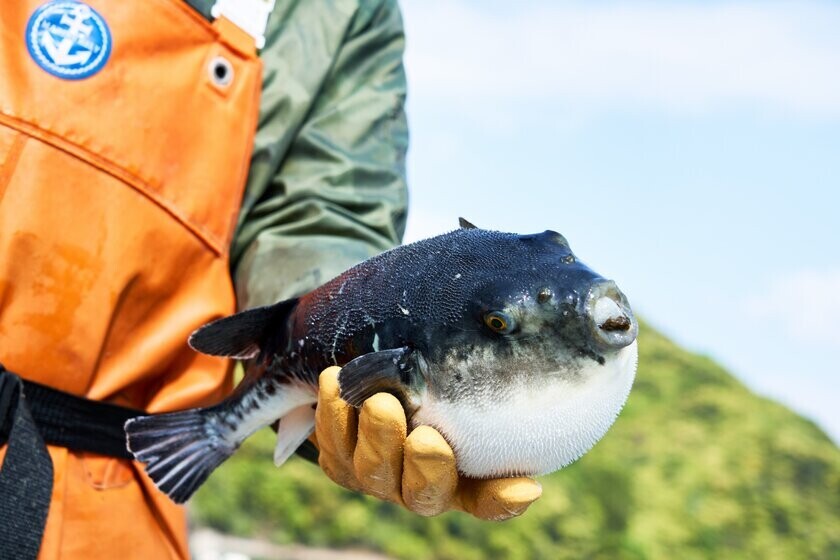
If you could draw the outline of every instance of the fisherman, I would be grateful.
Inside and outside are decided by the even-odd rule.
[[[162,412],[209,405],[231,391],[231,362],[193,352],[185,343],[192,330],[214,318],[307,292],[352,265],[400,242],[406,215],[403,32],[396,2],[283,2],[272,8],[270,0],[175,0],[108,2],[101,0],[28,0],[4,4],[0,28],[0,361],[6,368],[0,381],[0,558],[111,558],[117,550],[125,558],[188,558],[185,510],[158,491],[125,450],[122,423],[141,412]],[[501,519],[521,513],[539,494],[539,486],[529,479],[459,480],[449,446],[434,429],[415,430],[406,442],[404,410],[385,393],[370,398],[359,414],[338,398],[335,369],[322,373],[316,433],[322,468],[338,484],[396,502],[427,516],[456,506],[482,518]]]

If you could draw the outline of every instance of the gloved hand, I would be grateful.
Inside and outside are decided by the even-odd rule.
[[[503,520],[520,515],[541,495],[542,489],[538,482],[529,478],[509,478],[478,480],[459,477],[453,451],[438,431],[428,426],[419,426],[408,435],[405,413],[400,403],[392,394],[380,393],[369,398],[358,412],[339,397],[338,367],[330,367],[320,374],[315,436],[319,450],[319,465],[332,480],[344,487],[400,504],[420,515],[433,516],[451,509],[459,509],[486,520]]]

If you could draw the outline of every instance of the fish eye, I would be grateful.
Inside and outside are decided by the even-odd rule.
[[[515,322],[511,316],[499,311],[488,312],[484,317],[484,322],[489,328],[495,332],[503,334],[507,334],[513,331],[515,327]]]

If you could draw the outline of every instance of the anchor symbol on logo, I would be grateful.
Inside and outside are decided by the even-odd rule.
[[[50,26],[42,35],[41,44],[54,63],[63,66],[77,64],[85,64],[93,53],[94,49],[80,50],[71,54],[72,47],[83,45],[93,30],[93,26],[85,23],[90,17],[90,9],[85,5],[80,5],[73,8],[69,14],[62,14],[60,24],[67,27]],[[61,36],[61,40],[57,43],[53,34]]]
[[[79,0],[51,0],[36,10],[31,16],[27,25],[26,42],[30,54],[38,65],[52,75],[69,80],[77,80],[86,78],[98,72],[108,60],[112,47],[110,31],[105,20],[96,10]]]

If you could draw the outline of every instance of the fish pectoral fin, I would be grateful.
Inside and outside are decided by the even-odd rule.
[[[315,427],[315,410],[312,404],[306,404],[292,410],[281,419],[277,431],[277,441],[274,453],[274,462],[277,467],[281,466],[313,432]]]
[[[459,224],[460,228],[465,229],[478,229],[477,226],[476,226],[469,221],[462,217],[459,217]]]
[[[365,354],[356,358],[344,366],[339,373],[338,379],[341,398],[353,406],[361,407],[366,399],[379,392],[385,392],[390,393],[397,397],[405,406],[408,401],[408,389],[416,372],[416,363],[412,358],[413,351],[407,347],[398,348]]]
[[[212,322],[196,330],[189,338],[189,344],[193,349],[209,355],[229,357],[242,360],[270,354],[284,340],[288,315],[295,309],[298,299],[291,299],[269,306],[254,308]]]

